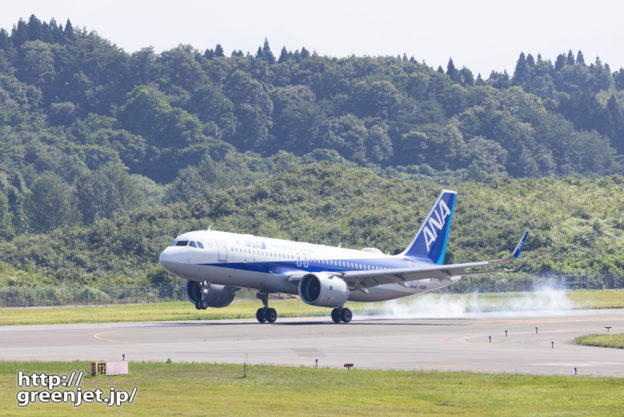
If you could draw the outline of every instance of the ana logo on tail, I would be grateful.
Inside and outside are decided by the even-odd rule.
[[[423,231],[424,236],[427,249],[428,252],[431,246],[436,240],[438,235],[438,231],[442,230],[445,224],[447,218],[450,216],[451,212],[449,208],[443,199],[441,199],[437,207],[434,211],[435,217],[432,215],[424,226]]]

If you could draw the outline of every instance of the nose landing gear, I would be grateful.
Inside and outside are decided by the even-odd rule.
[[[202,281],[199,285],[199,291],[200,299],[195,302],[196,309],[201,310],[205,310],[208,306],[208,302],[206,298],[208,294],[210,287],[210,283],[206,282],[207,281]]]
[[[258,292],[255,296],[262,301],[265,307],[257,309],[256,317],[259,323],[266,323],[264,322],[273,323],[277,320],[277,313],[275,309],[268,307],[268,293]]]

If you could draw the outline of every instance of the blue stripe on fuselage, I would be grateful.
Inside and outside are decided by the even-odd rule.
[[[355,267],[334,265],[327,261],[316,262],[308,261],[306,267],[306,262],[302,261],[268,261],[213,263],[203,263],[198,265],[235,269],[263,273],[271,273],[277,268],[281,268],[292,271],[321,272],[369,271],[378,270],[415,267],[420,266],[431,266],[432,262],[413,257],[404,257],[400,258],[391,258],[374,260],[368,259],[332,259],[331,262],[350,263],[355,264]]]

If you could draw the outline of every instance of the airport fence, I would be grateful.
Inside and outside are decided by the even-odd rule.
[[[466,276],[458,282],[447,288],[449,292],[459,293],[480,292],[522,292],[533,291],[545,288],[572,290],[620,289],[624,288],[624,274],[564,274],[555,272],[546,274],[501,274]]]
[[[56,306],[67,305],[92,305],[149,303],[186,300],[185,286],[175,285],[163,285],[155,287],[143,287],[139,286],[123,287],[39,287],[28,289],[24,288],[0,290],[0,306],[5,307]]]
[[[0,289],[0,307],[23,307],[46,306],[151,303],[173,301],[186,301],[185,285],[161,285],[157,286],[93,287],[67,287],[61,286],[25,288],[12,288]],[[569,275],[558,273],[552,273],[544,275],[526,274],[499,274],[475,276],[467,276],[458,282],[441,290],[443,292],[457,293],[484,292],[525,292],[547,288],[567,290],[612,289],[624,289],[624,274],[591,274]],[[252,292],[243,290],[237,295],[255,299]]]

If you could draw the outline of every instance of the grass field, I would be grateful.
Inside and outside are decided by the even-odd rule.
[[[615,348],[624,349],[624,334],[605,334],[601,335],[591,335],[583,336],[575,338],[575,342],[579,344],[594,346]]]
[[[42,372],[66,375],[73,370],[88,370],[90,365],[85,362],[30,362],[26,363],[0,362],[0,415],[7,416],[125,415],[132,416],[172,415],[179,416],[376,416],[608,416],[621,416],[624,411],[624,379],[575,377],[393,371],[356,370],[250,366],[244,379],[242,366],[205,364],[130,363],[130,375],[92,378],[88,373],[81,384],[83,391],[101,388],[107,391],[112,384],[117,390],[131,391],[134,386],[139,387],[134,403],[109,408],[102,404],[84,404],[78,408],[65,404],[33,404],[25,408],[17,408],[16,371],[21,368],[25,373]]]
[[[225,308],[217,309],[211,308],[201,311],[196,310],[192,304],[187,302],[174,302],[132,305],[118,305],[70,307],[0,308],[0,325],[109,322],[128,321],[160,321],[253,318],[257,309],[262,304],[257,300],[240,300]],[[497,311],[511,308],[548,309],[560,307],[563,298],[565,308],[624,308],[624,290],[591,290],[578,291],[535,293],[445,294],[435,293],[398,300],[394,305],[416,307],[421,306],[424,310],[441,305],[442,315],[445,307],[451,306],[462,311]],[[317,316],[329,317],[330,310],[326,308],[310,306],[296,299],[271,300],[270,305],[278,310],[278,317]],[[382,314],[391,312],[387,303],[347,303],[354,313]]]

